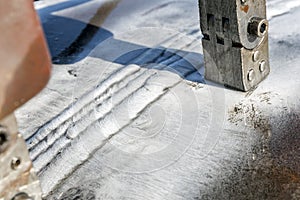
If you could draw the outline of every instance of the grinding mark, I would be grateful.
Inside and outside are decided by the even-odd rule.
[[[200,34],[200,32],[201,32],[199,28],[192,30],[187,33],[189,35],[193,35]],[[197,25],[198,25],[198,24],[197,23]],[[197,37],[197,39],[198,39],[198,38]]]
[[[275,19],[276,18],[281,17],[285,15],[290,14],[290,11],[288,11],[278,14],[272,16],[269,20],[270,21]]]
[[[134,87],[138,86],[138,79],[141,78],[145,80],[143,84],[144,84],[152,77],[156,75],[155,71],[149,74],[145,74],[150,70],[146,70],[137,77],[132,77],[128,83],[123,87],[117,91],[117,93],[110,94],[109,97],[113,96],[116,98],[118,94],[122,92],[126,88],[131,91],[128,93],[126,97],[121,98],[122,100],[115,105],[112,106],[111,109],[105,112],[101,115],[97,116],[97,119],[95,120],[96,113],[92,111],[95,110],[92,108],[90,112],[84,115],[79,114],[77,120],[72,119],[69,123],[67,128],[63,128],[63,131],[59,131],[59,133],[54,133],[54,135],[49,135],[49,140],[44,142],[44,143],[40,148],[31,150],[31,156],[36,166],[36,170],[39,171],[50,164],[61,152],[66,150],[66,148],[70,147],[71,140],[83,133],[87,131],[88,127],[92,126],[96,122],[104,118],[113,111],[115,107],[120,105],[122,103],[129,97],[136,92],[141,88],[135,89]],[[100,103],[100,107],[105,111],[105,101],[109,101],[109,98],[105,98],[106,100]],[[169,63],[169,65],[175,63],[179,61],[184,58],[179,59],[172,62],[174,63]],[[169,66],[168,65],[164,67],[160,67],[160,69],[163,69]],[[83,128],[81,121],[85,122]],[[67,136],[66,138],[62,137],[66,134]],[[50,147],[52,151],[48,151]],[[50,139],[53,142],[49,142]],[[93,112],[94,115],[90,114]],[[81,126],[81,128],[77,128]],[[71,125],[74,124],[74,126]]]
[[[59,188],[75,171],[81,167],[89,160],[101,149],[116,135],[123,130],[130,126],[139,116],[142,113],[150,107],[157,101],[167,94],[170,90],[171,89],[175,87],[183,81],[184,80],[180,79],[171,85],[162,89],[159,94],[157,91],[154,93],[149,92],[149,97],[152,97],[152,100],[144,105],[140,110],[136,112],[135,116],[130,119],[129,120],[129,121],[119,128],[114,132],[110,133],[108,137],[104,139],[102,143],[100,145],[96,143],[94,147],[92,143],[88,148],[92,149],[92,151],[87,153],[86,157],[81,159],[77,161],[79,163],[73,163],[76,162],[74,159],[72,164],[71,169],[68,169],[66,174],[65,174],[57,181],[55,181],[56,183],[51,190],[53,192]],[[57,158],[54,163],[53,161],[53,166],[55,166],[55,162],[60,162]],[[70,151],[64,153],[69,153],[67,154],[73,153],[72,150],[68,150]],[[42,174],[40,174],[40,177],[46,176],[48,175]],[[146,89],[141,87],[140,92],[142,92],[142,89]],[[87,139],[85,138],[81,138],[81,140]],[[51,195],[51,191],[47,196]],[[77,148],[74,145],[73,146],[73,148]],[[79,145],[78,141],[76,144]],[[50,172],[47,170],[48,173],[52,173]],[[84,141],[80,141],[80,143],[82,142]]]
[[[37,155],[33,161],[37,165],[36,170],[40,173],[44,168],[48,166],[62,153],[67,150],[67,148],[71,146],[71,143],[75,138],[84,133],[92,126],[96,123],[104,119],[107,115],[112,114],[114,109],[118,106],[125,102],[131,96],[141,88],[152,76],[149,76],[139,88],[127,94],[127,96],[123,98],[113,106],[108,106],[110,98],[98,105],[99,107],[95,109],[102,109],[101,115],[95,113],[95,110],[93,109],[85,116],[81,116],[81,119],[75,123],[73,127],[71,126],[66,129],[64,133],[68,137],[63,137],[64,135],[58,138],[54,139],[54,142],[50,145],[43,149],[39,152],[37,152]],[[106,105],[110,110],[105,110]],[[133,84],[136,86],[137,84],[135,81]],[[118,93],[113,95],[119,95]],[[155,74],[155,72],[152,73]],[[128,83],[129,84],[132,82]]]
[[[152,63],[156,63],[165,64],[164,61],[166,61],[173,57],[173,56],[178,54],[187,48],[193,48],[193,46],[198,46],[198,41],[199,40],[195,39],[190,42],[185,44],[179,48],[178,48],[174,51],[168,51],[168,48],[164,48],[163,50],[157,57],[150,61]],[[164,46],[164,43],[166,43],[173,39],[175,39],[172,43],[167,46],[174,46],[172,45],[178,43],[178,40],[182,40],[182,38],[186,37],[185,35],[178,33],[176,35],[172,36],[166,40],[162,42],[160,46]],[[151,55],[152,51],[152,49],[148,49],[143,55],[138,55],[138,56],[133,58],[134,62],[137,62],[142,61],[146,58]],[[164,54],[167,52],[172,52],[172,53],[169,57],[165,57]],[[190,53],[185,53],[182,57],[183,57],[189,54]],[[163,58],[167,58],[162,60],[159,60]],[[179,36],[181,37],[178,37]]]
[[[151,63],[160,64],[164,64],[164,61],[166,61],[170,58],[179,53],[185,48],[187,47],[191,47],[193,45],[197,46],[196,40],[194,40],[184,46],[182,46],[174,51],[172,51],[172,55],[168,57],[163,57],[164,53],[166,53],[168,49],[169,48],[164,48],[162,53],[161,53],[151,60],[144,64]],[[135,57],[131,58],[130,64],[131,63],[143,63],[148,57],[152,57],[154,47],[152,48],[147,48],[147,50],[136,55]],[[177,36],[179,36],[186,37],[179,33],[176,33],[176,34],[169,37],[165,40],[161,42],[160,46],[156,47],[158,50],[160,47],[167,46],[172,46],[178,42],[176,41],[171,41],[177,38],[180,40],[181,38]],[[168,42],[171,42],[171,44],[168,44]],[[160,61],[159,59],[164,59]],[[187,55],[188,53],[184,54]]]
[[[300,6],[300,2],[296,0],[288,0],[282,1],[284,0],[280,0],[278,1],[274,0],[272,1],[268,1],[267,3],[268,11],[268,15],[269,21],[270,21],[278,17],[286,15],[291,13],[293,9],[298,7]]]
[[[62,158],[64,154],[64,152],[62,152],[58,151],[58,156],[57,154],[58,158],[60,158],[64,159],[66,158]],[[172,61],[174,65],[177,61],[178,63],[178,61],[176,58],[174,62],[174,58],[173,61]],[[164,61],[162,62],[167,64],[170,62]],[[173,57],[171,57],[170,59],[171,61]],[[193,44],[189,44],[190,46]],[[183,58],[178,59],[180,60]],[[174,55],[176,53],[175,51]],[[86,110],[87,109],[83,110],[86,111]],[[56,130],[54,129],[53,129],[54,131]],[[77,152],[75,151],[74,151],[72,152]],[[48,165],[47,169],[49,167]],[[151,52],[150,50],[149,53]],[[178,51],[180,51],[179,49]]]
[[[77,106],[82,100],[84,104],[89,104],[83,100],[88,100],[88,97],[90,97],[94,91],[90,91],[92,92],[88,92],[81,98],[75,103],[71,105],[67,108],[61,113],[45,124],[29,137],[26,140],[28,144],[29,149],[30,149],[36,145],[39,141],[44,139],[45,135],[59,127],[65,121],[70,118],[68,112],[70,112],[73,110],[74,114],[80,111],[80,108],[78,111]],[[121,67],[123,68],[118,69],[111,74],[107,79],[98,84],[97,88],[102,88],[104,84],[105,84],[109,83],[111,79],[113,80],[120,74],[119,72],[126,74],[127,73],[121,72],[127,70],[126,67]],[[142,54],[138,55],[132,59],[133,62],[137,62],[142,61],[146,58],[151,54],[151,49],[146,50],[148,51],[142,53]],[[176,34],[175,36],[170,37],[164,41],[163,41],[161,45],[168,42],[179,35],[180,34]],[[178,50],[173,53],[175,54],[177,53],[181,50]],[[171,45],[175,43],[174,41]]]
[[[168,48],[164,48],[162,52],[157,56],[147,63],[150,63],[167,65],[169,64],[165,62],[167,62],[172,58],[179,54],[184,49],[190,47],[192,47],[192,45],[195,45],[196,40],[194,40],[182,46],[174,51],[172,51],[172,54],[171,53],[168,57],[164,56],[166,53],[171,51],[168,50]],[[149,55],[150,57],[152,53],[152,49],[150,49],[143,53],[143,54],[133,58],[133,63],[136,62],[141,62],[146,59]],[[182,58],[190,53],[186,52],[183,56],[179,56]],[[168,42],[168,40],[167,40],[162,43],[167,42]],[[176,64],[176,62],[171,63],[174,64]],[[176,38],[177,36],[178,35],[174,36]],[[172,42],[175,43],[176,43],[176,41]],[[178,38],[179,40],[182,38]],[[172,39],[174,38],[172,37],[171,37]],[[171,66],[170,63],[169,65]],[[182,37],[184,37],[183,35]],[[172,47],[172,44],[171,45]]]
[[[42,153],[48,150],[49,147],[52,146],[55,141],[60,138],[65,134],[68,129],[78,122],[81,118],[85,116],[93,110],[97,105],[101,104],[109,99],[113,95],[126,87],[126,85],[124,86],[119,86],[123,83],[127,81],[130,82],[137,76],[139,76],[141,70],[139,70],[130,76],[128,76],[123,79],[116,82],[105,90],[102,94],[93,98],[93,99],[88,105],[84,106],[76,113],[70,118],[65,121],[60,125],[52,131],[48,133],[46,137],[33,147],[31,148],[30,153],[31,159],[34,160]],[[93,91],[90,91],[93,93],[94,89]]]
[[[50,132],[54,130],[61,125],[66,121],[71,118],[74,114],[81,111],[83,107],[89,105],[94,98],[100,96],[110,87],[117,82],[119,82],[126,77],[140,70],[139,66],[135,66],[131,65],[130,67],[120,68],[122,69],[118,70],[112,74],[109,78],[105,80],[94,90],[87,92],[82,98],[78,99],[78,101],[68,107],[61,113],[50,121],[35,132],[31,137],[27,139],[29,150],[33,149],[41,140],[45,139],[45,138]]]
[[[99,97],[113,85],[121,81],[128,76],[129,76],[135,73],[136,71],[131,72],[127,73],[128,69],[127,66],[125,66],[121,68],[112,73],[108,78],[101,83],[100,83],[96,89],[89,92],[81,97],[78,101],[73,104],[72,104],[67,108],[59,115],[57,116],[39,129],[28,139],[27,140],[30,152],[39,142],[43,141],[50,132],[54,131],[61,126],[68,120],[74,121],[73,120],[72,116],[81,111],[91,103],[94,99]],[[140,59],[144,59],[144,55],[140,58]],[[147,52],[145,53],[146,55],[145,56],[147,56]],[[139,58],[135,58],[138,60]],[[137,67],[136,65],[135,68]],[[138,68],[137,71],[139,70]]]
[[[26,140],[28,141],[30,150],[40,141],[42,141],[50,131],[53,131],[61,125],[68,119],[70,119],[70,118],[68,114],[72,112],[76,113],[83,109],[75,109],[78,107],[82,104],[81,101],[84,101],[89,99],[93,100],[95,96],[98,92],[96,91],[90,91],[75,103],[75,104],[71,105],[64,111],[58,116],[51,120],[51,121],[44,125],[35,133],[28,139]],[[114,72],[109,78],[108,78],[100,84],[99,85],[97,89],[98,90],[102,89],[105,84],[108,86],[103,90],[105,91],[110,87],[112,87],[108,84],[106,84],[106,80],[108,82],[117,78],[114,76],[123,75],[121,74],[127,75],[122,71],[126,71],[126,66]],[[135,62],[139,62],[141,60],[145,59],[151,51],[152,50],[148,50],[142,55],[135,58],[134,57]],[[123,79],[119,77],[118,82],[122,80]],[[172,58],[176,53],[176,51],[173,55]],[[101,92],[100,94],[97,96],[101,96]],[[67,115],[68,117],[67,117],[63,115]],[[169,57],[167,59],[162,62],[166,61]],[[115,83],[111,83],[111,85],[113,84]],[[135,73],[134,71],[132,74]],[[93,95],[92,97],[90,96]],[[84,107],[87,105],[83,106]]]
[[[72,124],[75,124],[81,117],[87,113],[81,112],[79,112],[83,110],[88,111],[92,109],[93,109],[95,103],[92,101],[88,106],[86,105],[76,113],[76,111],[74,115],[74,116],[67,119],[61,124],[56,125],[54,129],[48,131],[50,132],[44,132],[44,136],[41,137],[45,137],[39,140],[39,142],[35,144],[30,146],[30,154],[32,158],[33,159],[37,159],[36,158],[39,154],[40,153],[47,150],[48,149],[42,146],[48,146],[53,144],[55,139],[57,139],[63,135],[68,127],[72,126]],[[188,53],[186,53],[183,57],[181,57],[177,60],[172,61],[172,59],[176,53],[175,51],[175,53],[161,61],[157,64],[163,64],[167,66],[171,66],[173,64],[175,65],[178,62],[183,59],[184,59],[184,56],[188,55]],[[157,58],[159,58],[164,54],[161,54],[151,62],[155,63],[158,62]],[[198,70],[196,69],[185,75],[188,75]],[[140,59],[144,59],[143,56],[139,56],[136,60]],[[70,111],[75,109],[73,107],[71,104]],[[38,147],[40,142],[42,142],[41,147]],[[111,85],[113,85],[117,84],[121,81],[119,81]],[[103,94],[101,94],[96,98],[100,98]],[[162,70],[168,67],[164,67],[160,69]],[[108,90],[108,89],[113,86],[109,86],[106,90]],[[57,132],[51,135],[50,133],[53,132]],[[168,63],[169,61],[171,59],[172,63]],[[164,53],[168,50],[166,50],[162,52]],[[93,91],[89,93],[93,93],[96,94]],[[36,145],[37,146],[37,150],[35,150]],[[48,127],[43,127],[43,129],[47,128]],[[50,137],[46,137],[49,135],[50,134]],[[189,44],[187,45],[193,45],[191,44],[193,43]],[[39,130],[37,130],[41,132],[43,131]],[[147,56],[147,52],[146,55],[144,56]]]
[[[142,16],[148,15],[149,14],[153,12],[166,7],[173,3],[176,3],[174,2],[169,2],[162,4],[147,11],[142,14]]]
[[[142,16],[145,16],[151,13],[156,12],[161,9],[167,7],[172,4],[176,4],[183,3],[181,4],[189,3],[191,2],[181,1],[169,1],[171,2],[167,2],[163,4],[157,6],[151,9],[150,9],[142,14]]]
[[[92,190],[80,187],[73,187],[75,188],[71,188],[62,194],[62,196],[58,199],[61,200],[96,200],[95,192]]]
[[[50,90],[52,92],[56,93],[61,96],[63,96],[65,95],[61,92],[55,89],[51,88],[47,86],[46,85],[46,89]]]

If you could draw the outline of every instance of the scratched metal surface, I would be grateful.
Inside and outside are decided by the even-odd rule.
[[[47,87],[37,96],[16,112],[20,130],[26,139],[34,165],[40,178],[45,199],[67,200],[72,199],[218,199],[300,199],[300,68],[300,43],[299,30],[300,4],[298,0],[268,0],[268,17],[270,21],[270,49],[271,75],[254,91],[243,94],[203,80],[203,61],[199,23],[197,1],[137,0],[42,0],[35,4],[41,18],[54,63],[52,77]]]

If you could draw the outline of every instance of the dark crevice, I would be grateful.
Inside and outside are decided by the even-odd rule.
[[[243,45],[240,43],[233,41],[232,42],[232,47],[237,48],[243,48]]]

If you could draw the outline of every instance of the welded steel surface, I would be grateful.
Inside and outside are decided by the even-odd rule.
[[[179,1],[157,0],[124,0],[120,1],[106,0],[44,0],[36,2],[36,6],[42,22],[53,58],[54,63],[52,78],[44,91],[16,112],[20,131],[26,140],[36,170],[40,179],[45,199],[66,200],[77,198],[93,200],[102,199],[164,200],[203,199],[299,199],[300,189],[300,157],[299,153],[300,85],[300,47],[299,32],[300,2],[296,0],[273,0],[267,1],[269,28],[270,61],[272,69],[267,79],[260,83],[257,88],[246,93],[228,89],[221,84],[212,83],[204,78],[204,62],[201,42],[202,36],[199,26],[199,9],[197,1],[185,0]]]

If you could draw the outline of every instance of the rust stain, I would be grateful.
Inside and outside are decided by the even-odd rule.
[[[245,12],[246,13],[248,13],[249,9],[249,6],[247,5],[243,5],[245,6],[241,6],[241,10]]]

